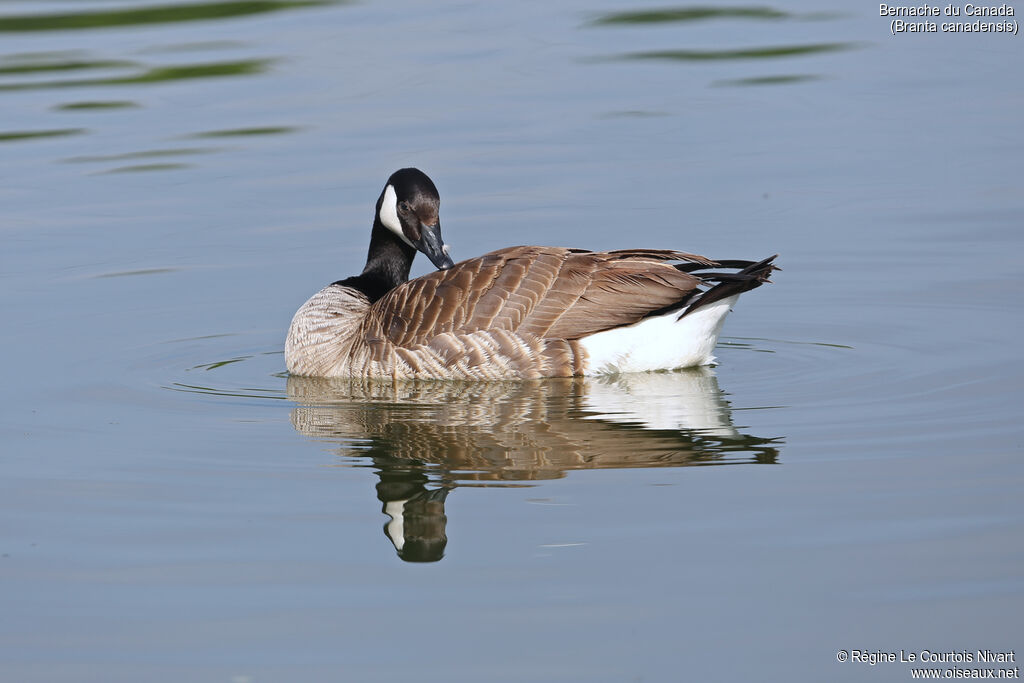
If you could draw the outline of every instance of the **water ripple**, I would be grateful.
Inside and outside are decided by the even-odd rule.
[[[270,59],[246,59],[244,60],[184,64],[150,67],[139,73],[133,75],[99,78],[55,80],[0,84],[0,91],[20,91],[62,88],[133,85],[147,84],[206,78],[252,75],[261,73],[267,70],[274,60]]]
[[[15,15],[0,16],[0,32],[27,32],[93,29],[128,26],[226,19],[278,11],[336,4],[341,0],[230,0],[225,2],[195,3],[135,8],[124,8],[75,12]]]
[[[623,11],[604,14],[589,22],[593,26],[604,26],[690,22],[717,19],[735,19],[776,20],[792,18],[792,14],[784,11],[762,6],[713,7],[705,6],[681,7]]]
[[[699,50],[695,49],[674,49],[641,51],[625,53],[610,59],[631,60],[683,61],[689,62],[755,59],[770,59],[849,50],[858,46],[854,42],[836,42],[834,43],[822,43],[744,48]]]
[[[66,128],[62,129],[33,130],[25,131],[0,131],[0,143],[22,141],[26,140],[44,138],[63,137],[82,134],[88,131],[83,128]]]

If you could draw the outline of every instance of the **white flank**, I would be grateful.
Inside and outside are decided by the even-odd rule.
[[[678,321],[678,311],[647,319],[633,325],[600,332],[581,339],[580,343],[588,355],[586,375],[596,375],[672,369],[710,364],[714,361],[713,351],[726,316],[740,295],[735,295],[703,307]]]
[[[586,396],[587,409],[594,412],[588,419],[634,424],[641,424],[648,429],[671,430],[691,430],[714,436],[737,438],[739,434],[731,422],[729,405],[724,399],[712,369],[705,366],[674,373],[632,373],[600,378],[589,384]]]
[[[408,246],[413,246],[409,239],[404,235],[397,211],[397,195],[393,186],[389,183],[385,190],[383,199],[380,210],[379,216],[382,224],[387,228],[400,237]]]

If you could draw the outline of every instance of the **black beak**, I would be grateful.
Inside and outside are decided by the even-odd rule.
[[[421,238],[413,244],[419,251],[425,254],[438,269],[443,270],[451,268],[454,264],[447,252],[447,247],[442,240],[439,224],[427,225],[423,224],[421,228]]]

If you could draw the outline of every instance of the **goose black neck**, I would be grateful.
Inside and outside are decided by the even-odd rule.
[[[373,302],[408,280],[411,267],[416,251],[383,226],[378,217],[373,226],[366,264],[362,273],[358,276],[348,278],[337,283],[357,289],[365,294]]]

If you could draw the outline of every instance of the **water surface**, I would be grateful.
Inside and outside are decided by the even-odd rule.
[[[890,35],[886,20],[844,4],[644,5],[599,1],[561,3],[129,2],[0,2],[0,176],[5,372],[2,412],[0,672],[5,680],[108,681],[444,680],[448,681],[907,680],[909,666],[839,664],[837,650],[1020,650],[1024,608],[1020,336],[1024,155],[1019,38],[1003,35]],[[781,257],[775,283],[745,295],[726,324],[715,369],[591,380],[514,383],[379,385],[291,378],[284,372],[283,339],[292,312],[317,288],[362,268],[375,197],[390,171],[409,164],[425,169],[441,189],[443,229],[457,259],[511,244],[677,248],[721,258]]]

